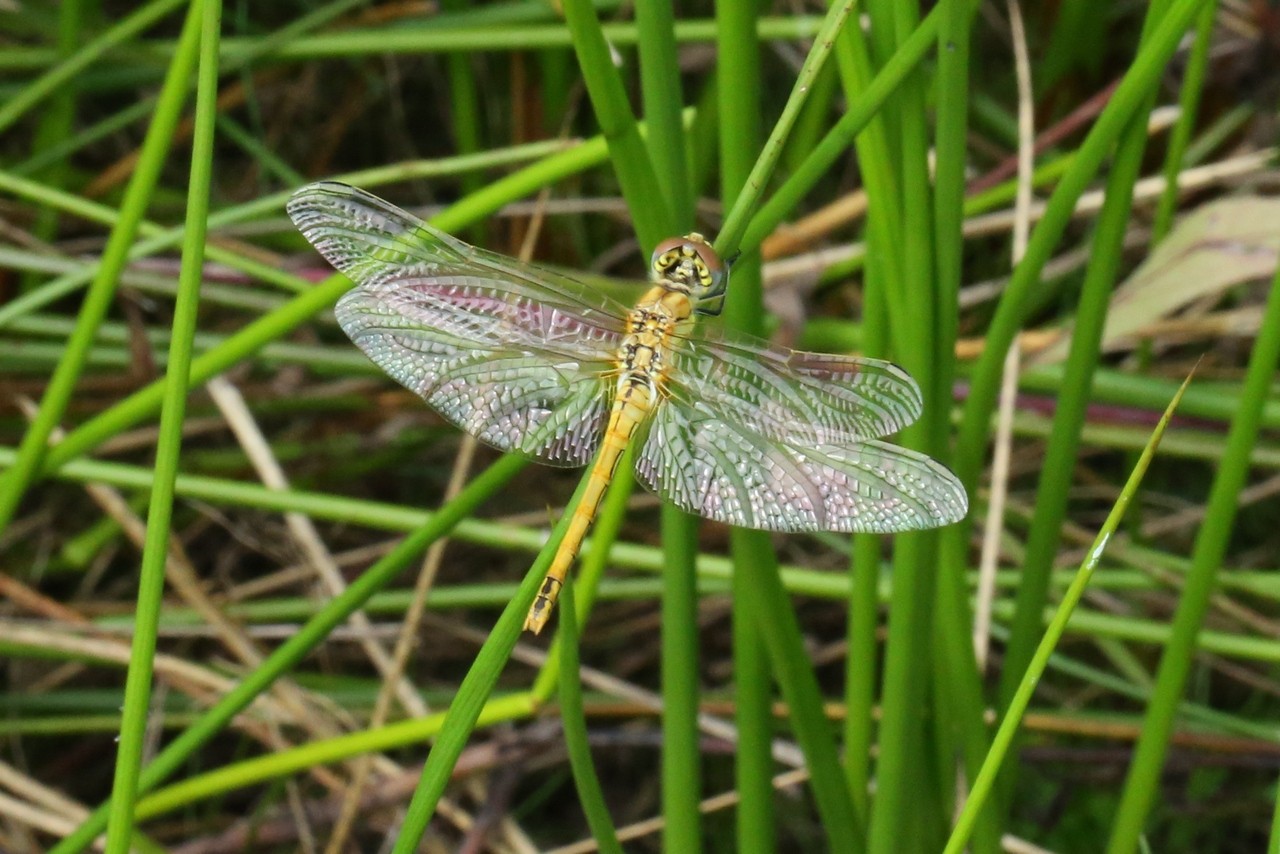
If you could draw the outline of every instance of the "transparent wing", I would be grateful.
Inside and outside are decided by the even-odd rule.
[[[673,368],[667,390],[676,399],[696,403],[710,414],[771,439],[798,444],[845,444],[889,435],[917,420],[923,408],[919,387],[905,371],[893,363],[879,360],[795,351],[775,347],[759,339],[727,331],[699,330],[698,336],[677,338],[672,341]]]
[[[731,525],[777,531],[890,532],[934,527],[960,520],[967,511],[967,495],[953,473],[931,458],[907,449],[874,440],[846,443],[772,438],[742,423],[724,420],[714,406],[690,399],[668,398],[657,408],[634,468],[643,484],[684,510]]]
[[[298,228],[329,262],[359,285],[340,300],[334,310],[342,328],[367,355],[397,381],[419,394],[452,423],[500,449],[519,452],[555,465],[585,465],[594,455],[610,405],[617,350],[621,342],[626,308],[608,298],[589,296],[581,284],[556,274],[468,246],[378,198],[345,185],[327,182],[306,187],[293,196],[287,209]]]

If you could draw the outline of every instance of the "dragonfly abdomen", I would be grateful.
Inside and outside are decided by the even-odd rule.
[[[624,373],[619,382],[619,387],[600,449],[591,469],[583,496],[576,508],[524,624],[524,629],[539,633],[549,619],[565,577],[593,522],[627,446],[651,413],[655,398],[652,382],[647,376]]]

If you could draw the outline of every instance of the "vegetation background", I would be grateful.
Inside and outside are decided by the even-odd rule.
[[[742,2],[304,2],[67,0],[0,4],[0,651],[3,655],[0,851],[81,851],[103,832],[109,852],[531,850],[1137,851],[1280,851],[1276,781],[1280,755],[1280,528],[1280,290],[1272,281],[1280,248],[1275,141],[1279,20],[1269,5],[1238,0],[1066,3]],[[775,537],[696,523],[623,484],[612,492],[551,639],[522,637],[518,628],[580,474],[507,459],[460,436],[369,364],[337,330],[327,309],[345,289],[283,216],[289,193],[316,177],[337,177],[395,200],[475,244],[583,272],[604,288],[639,275],[655,241],[696,226],[738,259],[725,322],[812,349],[891,356],[925,389],[926,419],[900,440],[950,462],[972,494],[968,523],[899,538]],[[1149,442],[1165,407],[1197,361],[1200,367],[1153,461]]]

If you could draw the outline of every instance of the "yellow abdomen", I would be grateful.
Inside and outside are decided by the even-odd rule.
[[[635,433],[646,420],[651,410],[652,400],[648,383],[624,378],[612,411],[600,450],[591,469],[585,493],[574,510],[565,534],[557,550],[524,624],[524,629],[539,633],[548,621],[564,579],[597,513],[623,454]]]

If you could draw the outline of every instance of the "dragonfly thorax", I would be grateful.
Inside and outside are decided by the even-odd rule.
[[[650,400],[663,381],[669,369],[669,349],[672,335],[686,330],[692,322],[693,303],[689,295],[681,289],[670,287],[664,281],[654,285],[629,314],[627,321],[627,333],[621,343],[618,354],[621,389],[630,384],[645,386]]]

